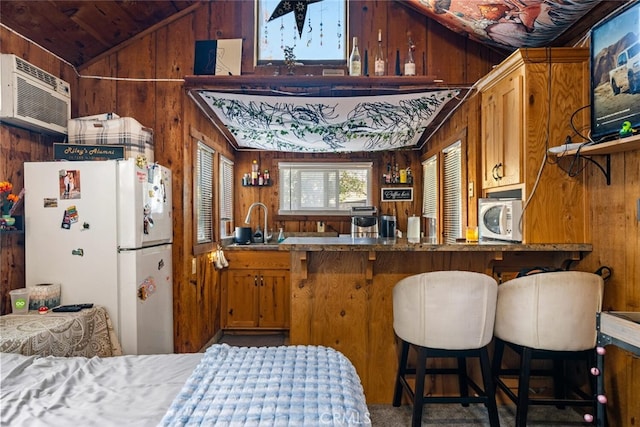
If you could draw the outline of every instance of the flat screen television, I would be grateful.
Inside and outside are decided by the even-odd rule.
[[[640,1],[635,1],[622,8],[616,13],[592,28],[590,45],[591,55],[590,61],[591,84],[591,139],[597,143],[617,137],[623,125],[627,121],[640,133]]]

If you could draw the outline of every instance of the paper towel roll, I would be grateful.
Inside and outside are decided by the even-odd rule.
[[[412,243],[418,243],[420,240],[420,218],[414,215],[408,218],[407,235],[408,241]]]
[[[29,287],[29,310],[37,310],[43,306],[50,308],[60,305],[61,291],[61,286],[58,282],[57,284],[39,284]]]

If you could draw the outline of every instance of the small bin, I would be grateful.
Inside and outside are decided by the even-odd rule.
[[[13,314],[28,314],[29,308],[29,291],[26,287],[21,289],[15,289],[10,291],[12,311]]]
[[[37,310],[41,307],[47,307],[50,309],[59,306],[61,303],[61,284],[47,284],[39,284],[29,287],[29,310]]]

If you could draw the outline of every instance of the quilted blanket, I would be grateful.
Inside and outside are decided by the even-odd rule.
[[[198,426],[202,425],[229,426],[328,426],[371,425],[361,383],[354,367],[344,355],[333,349],[319,346],[291,346],[252,348],[232,347],[225,344],[211,346],[182,389],[175,399],[161,422],[162,426]]]

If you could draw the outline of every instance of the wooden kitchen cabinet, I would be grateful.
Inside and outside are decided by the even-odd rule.
[[[482,100],[481,127],[483,146],[481,151],[483,180],[483,189],[521,183],[520,169],[524,125],[523,120],[523,70],[519,68],[503,78],[499,79],[493,86],[482,93]]]
[[[570,135],[572,142],[583,142],[577,134],[576,129],[587,135],[589,123],[589,76],[589,50],[584,48],[528,48],[517,50],[478,82],[477,86],[481,99],[481,133],[482,197],[521,195],[523,201],[528,201],[521,223],[524,243],[586,243],[590,240],[588,224],[588,203],[584,183],[585,175],[582,169],[574,169],[570,175],[566,169],[572,166],[567,162],[556,164],[554,156],[546,157],[547,149],[564,144]]]
[[[290,305],[289,253],[272,251],[227,251],[226,257],[229,262],[229,268],[225,273],[222,292],[222,327],[228,329],[289,329]]]

